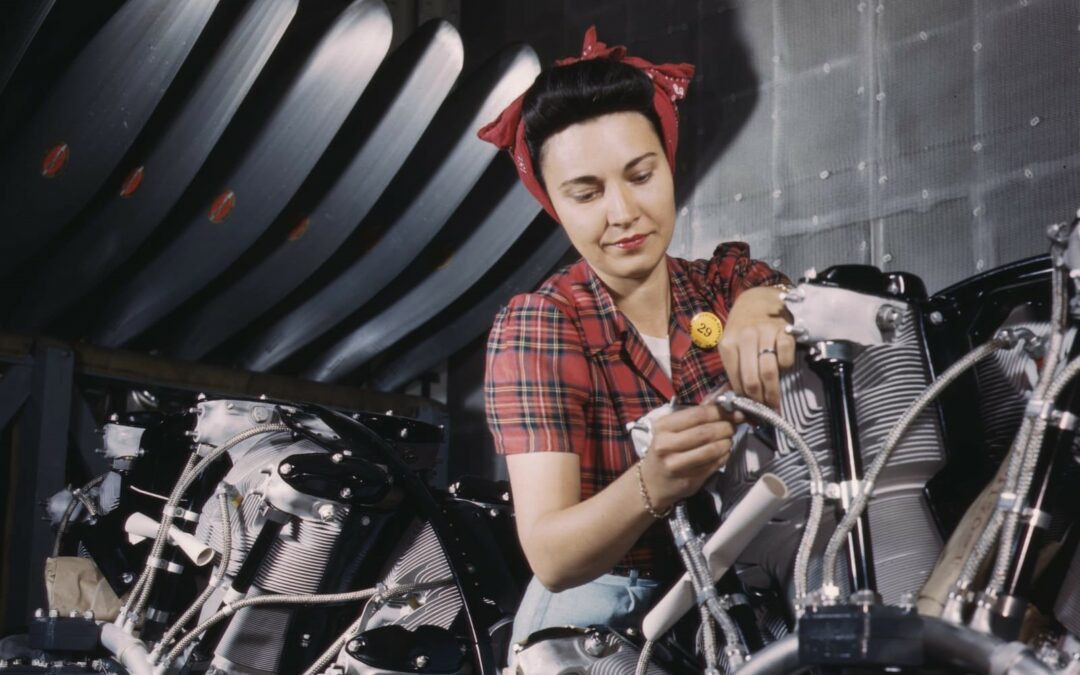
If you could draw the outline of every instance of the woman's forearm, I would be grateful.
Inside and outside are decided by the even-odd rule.
[[[597,494],[573,505],[544,515],[534,520],[527,532],[520,532],[521,541],[526,542],[526,554],[535,574],[548,589],[557,591],[583,584],[611,570],[650,526],[656,521],[644,508],[635,468],[631,468]],[[655,505],[661,509],[667,505]]]

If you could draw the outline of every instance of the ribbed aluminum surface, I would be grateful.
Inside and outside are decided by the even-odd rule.
[[[421,625],[433,625],[448,629],[462,608],[461,597],[456,585],[445,586],[391,599],[383,603],[370,600],[364,609],[363,629],[368,630],[383,625],[396,624],[412,630]],[[384,574],[382,582],[388,586],[425,583],[452,578],[448,562],[431,525],[416,523],[402,540],[402,544],[389,559],[393,562]]]
[[[935,418],[929,413],[923,415],[900,443],[878,481],[877,496],[870,502],[869,513],[878,589],[886,602],[897,603],[903,593],[916,591],[929,574],[943,545],[922,490],[944,462],[942,443]],[[915,313],[909,308],[902,313],[893,343],[867,348],[855,358],[852,378],[864,467],[870,466],[882,443],[904,411],[930,383]],[[787,483],[792,497],[739,561],[742,566],[760,567],[786,585],[795,548],[809,505],[809,482],[804,463],[782,435],[778,439],[779,452],[775,455],[752,435],[745,446],[737,449],[723,482],[727,509],[734,505],[765,470],[776,474]],[[823,466],[826,481],[834,480],[832,453],[821,382],[803,359],[781,379],[783,416],[799,430]],[[810,571],[812,589],[820,583],[820,562],[813,559]],[[826,516],[819,539],[819,549],[836,523]]]

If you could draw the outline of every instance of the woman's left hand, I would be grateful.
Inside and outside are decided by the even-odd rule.
[[[730,312],[723,336],[718,347],[732,388],[736,393],[763,403],[779,411],[780,405],[779,372],[794,365],[795,339],[784,330],[790,322],[788,313],[781,299],[781,288],[771,286],[747,289],[740,294]]]

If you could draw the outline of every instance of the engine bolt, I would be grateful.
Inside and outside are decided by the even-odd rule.
[[[876,322],[878,327],[882,330],[894,330],[899,322],[900,316],[899,310],[895,307],[887,305],[883,305],[877,312]]]
[[[279,467],[279,473],[282,475],[289,475],[292,471],[293,468],[292,465],[286,462],[287,463],[282,463]]]
[[[400,438],[404,440],[408,438],[408,429],[403,427],[400,431],[399,434]]]
[[[605,643],[598,632],[594,630],[589,632],[586,637],[584,644],[584,651],[591,656],[596,657],[601,657],[606,647]]]
[[[334,453],[331,457],[331,461],[335,463],[339,463],[343,461],[344,457],[343,453]]]
[[[316,512],[319,518],[324,521],[328,521],[333,519],[335,515],[335,510],[333,506],[329,504],[322,504],[317,508]]]
[[[348,487],[343,487],[339,493],[340,497],[344,499],[348,499],[352,497],[352,490]]]
[[[428,656],[422,654],[417,656],[414,660],[414,666],[417,668],[425,668],[429,664],[430,660]]]
[[[355,638],[348,641],[346,647],[347,651],[351,652],[355,652],[361,650],[365,645],[365,641],[359,638]]]
[[[131,583],[134,579],[133,574],[129,572],[125,572],[121,574],[121,579],[123,583],[127,584]]]
[[[943,313],[937,310],[933,310],[929,315],[930,322],[934,325],[940,325],[944,322],[944,318]]]
[[[44,618],[45,614],[45,610],[41,608],[37,608],[34,614],[35,618]]]

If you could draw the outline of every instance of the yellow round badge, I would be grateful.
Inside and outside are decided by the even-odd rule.
[[[700,312],[691,319],[690,330],[693,343],[700,348],[713,348],[717,346],[723,334],[723,326],[719,318],[711,312]]]

